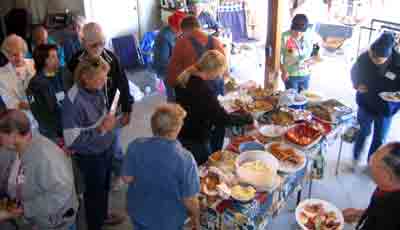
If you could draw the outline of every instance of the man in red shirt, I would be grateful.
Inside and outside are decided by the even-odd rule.
[[[182,37],[178,39],[174,48],[172,54],[168,67],[168,84],[172,87],[176,87],[176,79],[178,75],[182,73],[185,69],[194,64],[199,60],[201,54],[210,49],[215,49],[225,55],[223,45],[220,41],[213,37],[208,35],[202,31],[199,23],[195,16],[188,16],[183,19],[181,23],[181,29],[183,33]],[[200,55],[197,49],[193,43],[196,43],[196,46],[200,45],[203,49]],[[208,44],[211,47],[207,47]]]

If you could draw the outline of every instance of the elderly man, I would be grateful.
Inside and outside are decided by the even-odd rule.
[[[37,128],[38,124],[31,112],[30,109],[26,92],[29,82],[35,73],[33,63],[25,58],[24,60],[24,56],[27,51],[27,46],[24,40],[20,37],[16,35],[10,35],[2,42],[1,50],[8,60],[7,64],[0,68],[0,94],[7,108],[12,109],[19,109],[25,112],[31,121],[32,128]]]
[[[166,88],[167,101],[175,101],[175,94],[174,89],[167,84],[167,69],[169,61],[172,55],[172,52],[176,42],[178,33],[180,32],[180,24],[185,15],[186,14],[180,11],[175,11],[173,15],[168,18],[168,25],[162,28],[157,36],[155,40],[154,49],[154,62],[153,66],[159,78],[164,81],[164,84]]]
[[[203,0],[192,0],[188,1],[188,7],[190,12],[198,19],[202,29],[207,30],[213,30],[218,33],[218,31],[221,27],[218,22],[214,19],[210,13],[208,13],[205,9],[206,2]]]
[[[48,32],[46,28],[42,25],[37,25],[39,26],[34,27],[32,31],[32,35],[31,40],[28,44],[28,49],[29,53],[26,55],[30,58],[31,58],[35,48],[36,47],[43,44],[50,44],[57,45],[57,52],[60,65],[61,66],[65,66],[65,64],[64,51],[62,47],[58,45],[56,41],[48,35]]]
[[[373,180],[377,184],[377,188],[372,196],[370,203],[367,209],[356,209],[352,208],[346,209],[343,212],[346,222],[350,223],[358,221],[357,230],[374,230],[378,229],[391,230],[396,230],[400,229],[400,219],[397,217],[400,210],[400,142],[393,142],[395,143],[390,143],[378,149],[378,150],[372,157],[370,163],[370,167]]]
[[[356,167],[360,160],[361,153],[367,138],[371,133],[373,124],[373,138],[368,153],[368,160],[377,149],[384,143],[390,129],[392,118],[400,108],[399,103],[393,104],[382,99],[379,95],[382,92],[390,92],[399,91],[400,87],[397,82],[399,77],[394,73],[395,71],[390,68],[393,63],[392,53],[395,43],[395,39],[394,34],[386,32],[381,35],[371,46],[369,50],[358,57],[351,70],[351,78],[353,86],[356,90],[356,103],[358,104],[357,119],[360,125],[360,131],[356,139],[353,151],[353,166]]]
[[[0,115],[0,155],[12,154],[14,158],[12,165],[9,165],[7,192],[8,196],[15,200],[23,209],[23,215],[32,225],[41,230],[48,230],[52,229],[61,230],[67,230],[73,225],[78,207],[78,203],[74,185],[74,180],[71,162],[60,148],[51,141],[37,133],[32,133],[29,120],[23,112],[16,110],[8,110]]]
[[[181,29],[183,33],[183,38],[178,39],[168,66],[168,82],[169,86],[174,87],[176,86],[176,79],[181,73],[189,67],[195,64],[206,51],[214,49],[225,55],[222,43],[212,36],[208,35],[201,31],[201,27],[195,16],[186,16],[181,23]],[[221,149],[223,145],[225,132],[225,128],[222,124],[212,128],[211,151],[213,152]],[[207,82],[213,94],[216,96],[224,94],[224,80],[222,77],[215,80]]]
[[[137,139],[130,143],[123,165],[123,180],[129,184],[127,199],[128,212],[134,226],[134,230],[170,230],[183,229],[184,222],[188,216],[192,219],[193,229],[200,230],[199,213],[199,204],[197,196],[200,190],[200,184],[197,166],[191,153],[182,146],[177,139],[178,134],[183,124],[186,113],[181,106],[174,104],[166,104],[158,107],[151,117],[151,126],[154,137]]]

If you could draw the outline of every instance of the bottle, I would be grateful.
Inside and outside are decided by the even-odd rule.
[[[313,45],[313,49],[312,50],[311,57],[318,56],[319,54],[320,46],[316,43],[314,44]]]

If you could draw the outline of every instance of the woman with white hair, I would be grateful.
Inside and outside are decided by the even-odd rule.
[[[9,62],[4,66],[0,68],[0,94],[5,104],[8,109],[19,109],[26,113],[30,120],[32,128],[37,128],[38,124],[31,112],[30,109],[26,92],[29,82],[35,73],[33,62],[26,59],[24,57],[27,51],[27,44],[22,38],[14,34],[7,37],[3,42],[1,46],[1,50]]]
[[[186,218],[190,217],[194,225],[193,229],[200,230],[199,215],[199,206],[197,195],[200,190],[199,178],[197,166],[191,153],[183,147],[177,139],[178,134],[182,127],[186,113],[182,107],[176,104],[166,104],[158,107],[151,117],[151,127],[154,136],[149,138],[139,138],[135,140],[129,145],[123,166],[123,180],[129,184],[127,199],[128,214],[131,218],[135,230],[171,230],[182,229]]]

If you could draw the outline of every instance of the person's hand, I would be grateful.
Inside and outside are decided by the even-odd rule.
[[[121,125],[125,127],[126,126],[130,123],[131,115],[130,117],[131,113],[127,112],[125,113],[124,113],[120,120]]]
[[[114,115],[112,115],[108,114],[108,116],[107,114],[98,128],[101,133],[109,132],[110,131],[115,127],[116,123],[116,119]]]
[[[282,71],[281,76],[281,77],[284,82],[288,81],[289,77],[288,72],[286,71]]]
[[[23,214],[23,209],[21,208],[14,208],[12,209],[0,214],[0,222],[3,221],[14,219],[22,216]]]
[[[26,101],[21,101],[20,103],[19,101],[18,108],[18,109],[23,110],[30,110],[30,108],[29,103],[25,102]]]
[[[344,218],[345,222],[348,223],[353,223],[358,221],[361,217],[363,213],[363,210],[359,209],[351,208],[347,208],[349,209],[345,209],[342,211]]]
[[[362,84],[361,84],[357,86],[356,85],[356,90],[360,93],[367,93],[368,91],[368,87],[366,85]]]

